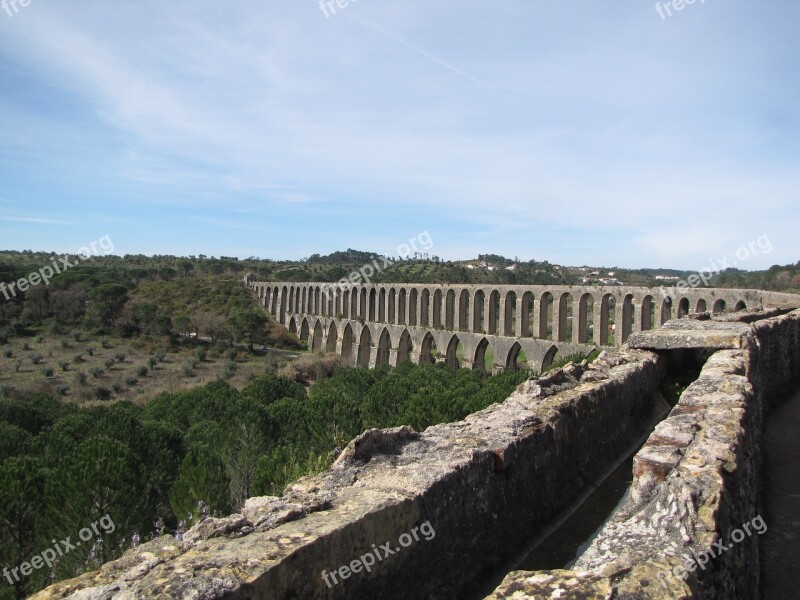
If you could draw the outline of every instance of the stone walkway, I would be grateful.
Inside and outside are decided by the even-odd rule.
[[[768,415],[765,436],[765,512],[764,517],[769,529],[761,538],[761,559],[763,567],[762,584],[762,599],[767,600],[800,599],[798,584],[800,553],[800,390],[788,401]]]

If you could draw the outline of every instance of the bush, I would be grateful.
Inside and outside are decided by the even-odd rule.
[[[235,348],[230,348],[225,352],[226,358],[230,361],[234,361],[237,359],[238,355],[238,350]]]
[[[123,363],[126,359],[127,358],[125,353],[121,352],[117,352],[116,354],[115,352],[115,360],[120,363]]]
[[[100,378],[104,375],[105,371],[101,368],[97,367],[92,367],[89,371],[92,376],[96,379]]]
[[[115,359],[113,358],[109,358],[104,361],[104,363],[105,367],[109,370],[113,369],[112,368],[116,363]]]
[[[191,363],[187,363],[183,365],[182,370],[183,375],[187,377],[194,377],[195,375],[192,364]]]
[[[112,392],[107,388],[100,386],[95,389],[95,396],[98,400],[105,401],[110,400],[112,396]]]
[[[338,370],[344,366],[344,359],[340,356],[336,354],[328,354],[324,355],[306,355],[287,365],[278,372],[278,375],[302,384],[307,384],[313,381],[332,377]]]
[[[29,351],[30,349],[30,345],[26,342],[25,344],[24,342],[23,349],[25,351]]]
[[[148,364],[151,369],[155,369],[155,368],[159,361],[158,360],[155,356],[151,356],[148,360]]]
[[[238,365],[234,362],[227,362],[224,366],[220,375],[220,379],[226,380],[232,378],[238,370]]]
[[[200,347],[196,349],[195,355],[198,361],[202,362],[206,360],[208,355],[208,350],[204,347]]]
[[[82,364],[84,361],[84,357],[80,354],[78,354],[73,357],[73,363],[76,364]]]
[[[125,384],[130,387],[134,387],[138,384],[138,380],[136,377],[130,376],[125,379]]]
[[[3,352],[5,358],[12,358],[13,356],[13,350],[11,349],[7,349]]]
[[[68,339],[62,339],[60,343],[61,348],[66,349],[71,349],[72,347]]]
[[[31,355],[31,360],[32,364],[37,365],[41,364],[43,362],[44,358],[42,354],[38,353],[35,353]]]
[[[18,359],[15,362],[15,373],[19,373],[21,369],[23,362],[22,364],[22,360]]]
[[[166,358],[166,352],[164,349],[160,349],[156,351],[155,355],[159,362],[164,362]]]
[[[120,393],[122,392],[124,388],[123,387],[120,383],[116,382],[112,385],[112,390],[116,393]]]
[[[69,369],[69,363],[70,362],[66,361],[61,360],[63,361],[59,361],[59,365],[63,372],[67,372]]]
[[[102,348],[106,349],[110,349],[112,347],[111,346],[110,342],[106,339],[102,339],[101,342]]]
[[[268,353],[265,359],[265,371],[268,373],[274,373],[278,368],[278,363],[277,359],[273,353]]]
[[[67,395],[69,391],[69,387],[65,385],[60,385],[58,386],[57,386],[56,390],[59,396],[65,396]]]
[[[76,371],[74,377],[75,381],[78,385],[85,386],[87,383],[87,377],[85,373],[81,371]]]
[[[52,378],[55,374],[55,370],[51,367],[46,367],[42,369],[42,371],[43,375],[47,378]]]
[[[43,336],[39,335],[36,339],[37,343],[44,343],[45,339]]]
[[[94,356],[94,347],[90,346],[86,346],[84,350],[89,356]]]
[[[83,338],[83,335],[81,331],[77,330],[73,330],[70,334],[75,341],[76,342],[81,342]]]
[[[137,370],[137,375],[140,377],[146,377],[148,374],[148,367],[144,366],[140,366]]]

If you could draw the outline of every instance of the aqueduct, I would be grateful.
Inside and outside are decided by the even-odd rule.
[[[495,368],[529,368],[538,372],[548,367],[557,357],[590,352],[597,347],[620,346],[634,333],[655,329],[670,320],[694,313],[720,313],[796,303],[795,296],[756,290],[701,288],[660,288],[613,286],[564,286],[380,284],[341,286],[337,284],[284,282],[258,282],[248,275],[245,280],[271,315],[315,351],[334,352],[343,356],[348,365],[367,367],[396,364],[407,359],[419,365],[445,361],[449,366],[485,369],[489,363]]]

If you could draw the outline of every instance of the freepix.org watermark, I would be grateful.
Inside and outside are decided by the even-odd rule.
[[[735,253],[735,261],[727,255],[717,261],[709,259],[710,267],[703,267],[686,279],[678,282],[674,288],[659,287],[663,297],[667,298],[674,294],[676,289],[680,290],[699,287],[702,283],[703,287],[710,287],[710,281],[714,276],[727,269],[736,267],[750,258],[759,254],[769,254],[773,248],[768,236],[764,235],[737,249]]]
[[[79,248],[74,259],[77,262],[72,262],[72,255],[65,255],[53,260],[51,264],[45,266],[14,282],[8,283],[0,283],[0,292],[8,300],[17,295],[17,291],[24,293],[30,288],[43,284],[47,286],[52,278],[79,264],[78,260],[85,261],[95,256],[107,255],[113,252],[114,246],[109,234],[93,242],[86,246]]]
[[[371,572],[373,566],[391,556],[410,546],[416,541],[420,541],[420,532],[426,542],[435,539],[436,533],[430,522],[426,521],[419,526],[414,528],[408,533],[403,533],[399,538],[396,546],[393,549],[391,541],[379,546],[372,544],[371,550],[350,562],[329,573],[323,569],[321,576],[329,589],[338,584],[337,574],[341,581],[348,579],[351,575],[360,573],[364,571]]]
[[[732,531],[728,539],[729,544],[725,544],[722,538],[712,545],[710,552],[702,551],[696,554],[678,554],[673,550],[667,549],[666,553],[671,556],[679,556],[685,560],[685,564],[676,566],[672,569],[672,573],[676,578],[681,579],[689,572],[694,572],[699,568],[705,571],[708,564],[712,559],[717,558],[732,548],[754,534],[761,535],[766,532],[768,528],[762,516],[758,515],[749,522],[744,524],[739,528]],[[661,572],[657,575],[662,587],[668,587],[666,580],[668,574]]]
[[[678,12],[682,11],[686,6],[695,4],[697,2],[704,4],[706,0],[673,0],[663,3],[660,2],[656,2],[655,7],[656,12],[658,13],[662,20],[666,20],[669,17],[673,17],[673,11]]]
[[[20,7],[24,8],[29,7],[33,0],[0,0],[0,5],[9,17],[12,17],[20,12]]]
[[[347,7],[352,3],[358,2],[356,0],[320,0],[319,5],[320,9],[327,18],[336,14],[336,8],[343,9]]]
[[[410,239],[405,243],[399,245],[396,250],[397,261],[384,256],[378,257],[372,257],[373,261],[350,273],[349,277],[344,277],[335,284],[326,284],[321,286],[323,294],[328,298],[334,297],[334,291],[337,287],[342,292],[348,291],[353,286],[363,283],[369,285],[376,274],[380,274],[387,269],[409,258],[412,254],[430,250],[433,246],[433,240],[426,229]]]
[[[29,560],[12,569],[5,567],[3,571],[3,576],[12,586],[20,582],[22,578],[30,576],[35,571],[46,567],[51,570],[57,560],[72,551],[95,538],[101,539],[103,534],[108,535],[114,533],[116,527],[111,516],[108,514],[80,531],[78,535],[80,541],[72,542],[71,536],[59,542],[52,540],[52,546]]]

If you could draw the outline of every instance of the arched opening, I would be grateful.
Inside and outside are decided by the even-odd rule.
[[[408,331],[404,330],[400,338],[398,345],[398,354],[397,359],[398,363],[411,360],[411,354],[413,351],[413,345],[411,337]]]
[[[455,328],[455,293],[453,290],[449,290],[446,295],[445,308],[445,328],[449,331],[453,331]]]
[[[372,339],[368,327],[364,326],[362,330],[358,347],[357,366],[364,368],[369,368],[370,364],[370,357],[372,346]]]
[[[385,288],[381,288],[379,293],[378,302],[378,311],[377,320],[382,323],[386,322],[386,292]]]
[[[410,326],[416,326],[418,322],[417,316],[418,300],[418,291],[416,288],[412,288],[409,293],[409,298],[408,302],[409,306],[408,322]]]
[[[354,320],[358,318],[358,291],[356,287],[351,290],[351,299],[350,314],[350,318]]]
[[[390,336],[388,330],[384,329],[381,334],[378,345],[376,357],[376,366],[380,366],[389,365],[391,342]]]
[[[515,343],[509,352],[506,363],[506,369],[516,371],[526,369],[528,369],[527,358],[519,343]]]
[[[336,326],[335,322],[332,322],[329,328],[328,337],[326,347],[326,352],[331,353],[335,353],[337,350],[338,334],[338,330]]]
[[[346,365],[353,365],[353,350],[355,341],[352,326],[348,323],[345,327],[342,338],[342,356],[344,359]]]
[[[489,300],[488,331],[489,334],[493,335],[497,335],[499,331],[500,300],[500,295],[498,291],[495,290],[490,293]]]
[[[366,288],[362,288],[360,293],[359,306],[359,317],[362,322],[366,321],[367,317],[367,304],[368,296]]]
[[[464,349],[458,337],[454,335],[449,342],[446,355],[446,363],[451,370],[456,370],[460,368],[464,355]]]
[[[284,286],[281,293],[280,308],[280,317],[279,321],[282,325],[286,323],[286,319],[288,296],[288,287]]]
[[[736,312],[743,311],[747,310],[747,306],[745,302],[741,300],[737,302],[735,306],[735,310]]]
[[[534,295],[530,291],[523,294],[522,301],[521,312],[520,316],[522,320],[521,327],[521,337],[534,337],[534,323],[535,319],[534,306]]]
[[[273,290],[271,301],[271,305],[270,312],[273,316],[277,317],[279,313],[279,292],[277,288]]]
[[[492,373],[493,367],[494,359],[490,344],[486,338],[483,338],[477,347],[474,358],[474,369],[478,370],[484,373]]]
[[[622,324],[621,343],[624,343],[630,336],[633,330],[635,308],[632,295],[628,294],[623,298],[622,315]]]
[[[433,327],[437,329],[442,329],[442,291],[437,289],[434,293],[433,298]]]
[[[297,325],[296,321],[294,317],[292,317],[289,322],[289,326],[288,328],[290,333],[295,334],[297,334]]]
[[[388,323],[392,324],[396,323],[396,291],[393,287],[389,292],[388,309]]]
[[[616,297],[611,294],[606,294],[601,298],[599,333],[599,344],[605,346],[611,346],[615,345],[616,339],[616,326],[615,321],[616,301]]]
[[[655,304],[652,296],[648,295],[642,299],[640,322],[642,331],[648,331],[654,329],[655,315]]]
[[[342,294],[342,314],[343,318],[350,318],[350,299],[351,295],[349,290],[344,290]]]
[[[725,311],[726,307],[726,302],[722,299],[718,299],[715,303],[713,309],[714,314],[719,314]]]
[[[470,330],[469,324],[470,306],[470,296],[468,290],[463,290],[460,294],[459,309],[459,320],[458,327],[460,331],[466,332]]]
[[[540,372],[544,372],[560,359],[560,353],[557,347],[554,344],[547,352],[544,357],[542,363]]]
[[[369,302],[368,317],[367,317],[370,322],[376,322],[376,311],[377,297],[377,293],[374,287],[369,293]]]
[[[312,341],[312,352],[320,352],[322,348],[323,336],[323,329],[320,320],[317,320],[314,330]]]
[[[538,337],[544,339],[553,339],[553,320],[554,300],[552,294],[549,292],[545,292],[542,297],[540,303],[540,322]]]
[[[406,316],[406,303],[407,293],[404,288],[399,291],[398,304],[398,315],[397,320],[398,324],[405,325],[407,321]]]
[[[294,305],[295,299],[295,287],[293,286],[289,288],[288,311],[289,312],[294,312],[295,304]]]
[[[690,304],[688,298],[683,298],[678,302],[678,307],[677,316],[679,319],[685,317],[689,314]]]
[[[300,338],[301,342],[305,343],[308,348],[309,334],[310,330],[309,325],[307,319],[303,319],[301,326],[300,333]]]
[[[514,336],[516,331],[516,325],[518,317],[517,312],[517,296],[514,291],[510,291],[506,294],[503,314],[504,314],[503,320],[504,324],[503,331],[505,336]]]
[[[701,299],[697,301],[696,308],[696,313],[700,314],[703,313],[707,312],[708,308],[707,307],[707,302],[705,299]]]
[[[334,313],[335,317],[340,319],[343,317],[342,302],[342,290],[337,287],[334,292],[335,296],[335,309]]]
[[[594,297],[589,293],[584,293],[579,300],[578,317],[578,343],[588,343],[594,341]]]
[[[473,327],[472,331],[478,333],[485,333],[484,313],[485,295],[482,290],[478,290],[475,294],[474,298],[473,317]]]
[[[311,314],[317,315],[321,315],[321,302],[320,287],[316,287],[314,290],[314,296],[313,313]]]
[[[301,314],[307,314],[308,308],[308,288],[304,286],[302,290],[301,305],[301,311],[300,309]]]
[[[571,293],[563,293],[559,300],[559,313],[558,336],[558,341],[572,341],[573,315],[573,301]]]
[[[661,326],[667,322],[672,319],[673,300],[669,297],[665,297],[662,303],[661,312]]]
[[[426,288],[423,289],[421,294],[420,309],[420,325],[426,327],[430,326],[429,314],[430,304],[430,291]]]
[[[420,365],[430,364],[434,364],[438,357],[438,351],[435,340],[429,331],[424,338],[421,346],[420,359]]]

